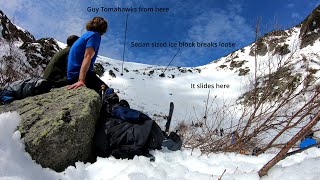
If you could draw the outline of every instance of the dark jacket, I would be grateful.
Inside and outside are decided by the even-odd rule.
[[[54,55],[47,66],[44,72],[44,76],[43,78],[48,80],[48,81],[52,82],[53,86],[57,87],[61,87],[67,85],[67,59],[70,49],[70,47],[66,47],[66,48],[61,50]]]

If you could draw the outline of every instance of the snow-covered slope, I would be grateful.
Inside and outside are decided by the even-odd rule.
[[[301,37],[302,27],[306,24],[301,24],[288,30],[278,30],[267,34],[258,39],[257,43],[251,44],[213,62],[209,64],[197,67],[165,67],[135,63],[119,61],[104,57],[99,56],[98,61],[107,70],[102,78],[107,84],[117,90],[121,98],[128,100],[132,107],[146,113],[161,123],[168,112],[169,102],[175,102],[175,110],[173,118],[175,123],[182,121],[190,122],[204,115],[206,101],[209,94],[210,102],[213,101],[213,106],[220,107],[222,102],[227,103],[231,103],[235,101],[244,93],[252,89],[252,80],[254,76],[255,62],[255,58],[257,61],[257,75],[262,77],[272,73],[278,70],[279,66],[292,67],[289,72],[283,74],[279,81],[286,82],[287,75],[304,78],[311,73],[315,77],[320,77],[320,55],[318,47],[320,47],[319,35],[308,45],[302,48],[303,37]],[[159,77],[166,68],[165,77]],[[276,90],[280,84],[274,84]],[[227,118],[224,122],[228,124]],[[277,94],[286,93],[284,91]],[[259,86],[263,86],[262,82]]]
[[[123,76],[121,76],[122,70],[122,62],[103,57],[99,57],[98,61],[105,66],[106,71],[102,79],[111,87],[118,90],[118,95],[122,98],[128,100],[132,107],[136,109],[141,110],[149,115],[156,120],[162,121],[164,116],[167,115],[169,108],[169,102],[175,102],[175,110],[173,118],[175,123],[182,120],[191,120],[195,113],[201,113],[204,109],[204,102],[207,98],[209,91],[211,98],[217,97],[216,100],[236,99],[241,93],[237,90],[241,87],[240,81],[241,77],[235,76],[232,71],[217,70],[215,64],[207,65],[202,67],[192,68],[185,68],[169,67],[165,73],[165,77],[160,77],[160,76],[166,67],[157,66],[126,62],[124,64]],[[214,88],[205,88],[205,85],[213,86]],[[116,77],[110,75],[111,70]],[[217,84],[221,88],[216,88]],[[198,85],[203,88],[197,88]]]

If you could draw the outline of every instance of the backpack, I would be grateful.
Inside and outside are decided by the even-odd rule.
[[[137,123],[141,123],[147,120],[151,120],[152,119],[143,113],[139,111],[126,106],[122,106],[120,103],[119,105],[115,105],[112,109],[112,116],[121,120],[128,122]]]
[[[172,132],[168,137],[161,129],[158,124],[145,114],[135,109],[131,109],[129,103],[124,100],[119,100],[119,98],[112,88],[108,88],[103,94],[102,99],[102,109],[100,119],[97,124],[94,138],[95,150],[97,156],[106,157],[113,156],[116,158],[127,159],[131,159],[136,155],[142,155],[150,158],[151,162],[156,159],[149,153],[149,150],[161,149],[162,146],[166,147],[170,150],[174,151],[180,149],[182,145],[182,141],[179,135]]]
[[[149,149],[161,149],[162,142],[165,138],[162,133],[161,128],[157,125],[155,121],[151,120],[147,120],[141,123],[133,123],[114,118],[107,118],[106,122],[100,122],[96,129],[95,140],[95,150],[97,155],[103,157],[107,157],[111,155],[116,158],[127,159],[132,159],[136,155],[140,156],[141,155],[149,157],[153,157],[149,153]]]
[[[141,155],[149,157],[153,160],[155,159],[149,153],[149,149],[161,149],[162,142],[165,138],[160,128],[155,121],[143,113],[135,109],[131,109],[129,103],[124,100],[119,100],[119,98],[112,88],[108,88],[103,94],[102,101],[102,109],[100,119],[96,127],[96,131],[94,140],[95,142],[95,151],[98,156],[107,157],[111,155],[117,158],[127,159],[132,159],[136,155]]]

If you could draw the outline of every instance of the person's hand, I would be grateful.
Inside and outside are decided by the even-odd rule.
[[[75,89],[82,86],[85,86],[85,84],[83,80],[79,80],[79,81],[71,85],[67,86],[68,90],[71,89]]]

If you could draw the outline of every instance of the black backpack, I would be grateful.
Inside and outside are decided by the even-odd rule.
[[[124,100],[119,101],[119,98],[112,88],[108,88],[105,92],[102,98],[102,106],[101,117],[96,127],[95,140],[95,150],[98,156],[105,157],[112,155],[117,158],[127,159],[132,159],[136,155],[141,155],[149,157],[154,160],[153,156],[149,154],[149,149],[161,149],[162,142],[165,138],[160,128],[155,121],[151,120],[151,118],[139,111],[130,108],[130,106],[128,102]]]
[[[155,121],[151,120],[144,121],[143,123],[132,123],[113,118],[109,118],[103,123],[101,121],[96,129],[95,140],[96,152],[98,156],[105,157],[112,155],[116,158],[127,159],[132,159],[136,155],[140,156],[141,155],[151,157],[149,153],[149,149],[161,149],[161,145],[165,138],[160,128]]]

